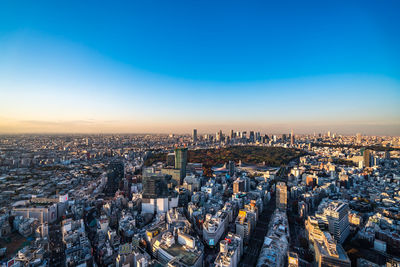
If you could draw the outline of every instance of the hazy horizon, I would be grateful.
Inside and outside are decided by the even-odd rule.
[[[397,134],[387,134],[385,130],[380,133],[368,131],[368,125],[359,125],[359,131],[352,132],[347,129],[342,131],[335,127],[330,127],[327,125],[320,128],[315,128],[315,130],[301,130],[301,128],[289,127],[285,125],[270,127],[266,126],[262,127],[235,127],[230,128],[226,126],[222,127],[212,126],[212,130],[207,130],[203,128],[185,128],[179,131],[175,126],[172,131],[164,130],[157,130],[141,131],[127,130],[121,131],[115,129],[119,129],[122,127],[115,127],[113,131],[108,127],[104,127],[104,125],[94,125],[94,128],[99,127],[102,129],[97,131],[96,129],[84,131],[75,131],[76,127],[71,127],[67,130],[64,123],[60,123],[59,127],[51,127],[51,131],[42,131],[44,122],[37,122],[41,126],[38,128],[33,127],[28,123],[29,130],[15,131],[8,131],[0,132],[0,135],[21,135],[25,134],[30,135],[40,134],[47,135],[70,135],[77,135],[116,134],[126,135],[133,134],[176,134],[191,135],[193,130],[196,129],[199,135],[210,134],[214,134],[221,129],[224,134],[229,135],[231,130],[235,132],[241,132],[245,131],[248,133],[251,131],[261,132],[263,134],[274,135],[288,134],[293,130],[294,134],[297,135],[327,134],[329,131],[332,134],[350,136],[359,133],[368,136],[400,136]],[[65,130],[56,130],[60,128]],[[34,124],[35,122],[30,122]]]
[[[400,37],[398,33],[400,1],[364,1],[324,3],[317,1],[282,3],[257,2],[250,4],[226,2],[132,2],[121,5],[92,2],[60,2],[44,1],[40,4],[28,1],[20,5],[14,2],[0,3],[0,134],[23,133],[189,133],[194,127],[201,133],[214,133],[219,130],[252,130],[268,133],[287,133],[292,129],[297,133],[323,133],[329,131],[348,135],[355,134],[400,136]]]

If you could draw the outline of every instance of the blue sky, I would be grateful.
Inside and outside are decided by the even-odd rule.
[[[281,1],[277,3],[266,1],[149,1],[104,2],[100,1],[2,1],[0,5],[0,92],[4,99],[0,109],[0,132],[35,132],[39,131],[60,132],[189,132],[194,126],[201,132],[212,132],[218,129],[257,129],[269,133],[287,131],[294,127],[295,132],[334,131],[345,133],[363,132],[369,134],[400,134],[400,1]]]

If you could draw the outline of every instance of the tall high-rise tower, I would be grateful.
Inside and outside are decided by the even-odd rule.
[[[186,147],[184,148],[176,148],[175,151],[175,169],[177,169],[181,170],[181,181],[186,175],[187,156],[187,149]]]
[[[230,176],[230,177],[234,177],[233,176],[235,172],[235,162],[233,161],[229,161],[228,164],[228,170],[229,170],[228,172]]]
[[[253,143],[255,142],[255,138],[254,131],[250,131],[249,140],[252,144]]]
[[[223,137],[223,135],[222,130],[221,130],[217,132],[216,135],[216,142],[221,142]]]
[[[370,150],[366,149],[368,150],[366,150],[363,152],[363,156],[364,166],[367,167],[371,167],[371,155]]]
[[[278,208],[282,210],[286,210],[287,206],[287,187],[285,183],[283,182],[278,182],[276,186],[276,202],[277,208]]]
[[[192,137],[193,141],[193,142],[197,142],[198,139],[197,134],[197,129],[193,129]]]
[[[294,144],[294,140],[295,142],[293,130],[291,130],[290,138],[290,142],[293,147]]]

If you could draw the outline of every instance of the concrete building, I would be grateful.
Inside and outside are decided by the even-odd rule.
[[[166,166],[169,167],[174,167],[175,165],[175,154],[173,153],[168,153],[166,159]]]
[[[347,203],[340,201],[332,201],[324,210],[324,214],[328,221],[329,232],[330,232],[338,243],[342,244],[345,240],[349,234],[349,208]]]
[[[142,180],[143,188],[142,198],[146,199],[150,199],[150,198],[154,199],[159,198],[168,197],[168,189],[166,180],[166,176],[161,174],[150,174],[148,175],[144,175]]]
[[[75,221],[71,219],[67,219],[62,222],[62,239],[65,245],[65,262],[66,266],[77,266],[83,264],[91,265],[92,261],[92,257],[91,248],[90,242],[86,235],[84,223],[82,219]]]
[[[233,193],[245,192],[245,181],[239,178],[237,179],[233,182]]]
[[[185,148],[176,148],[175,151],[175,169],[177,169],[181,170],[181,180],[186,176],[186,172],[187,158],[188,150],[185,146]],[[181,184],[180,182],[179,185]]]
[[[251,234],[255,227],[253,224],[255,218],[251,218],[249,214],[244,210],[240,210],[235,222],[236,232],[242,239],[244,243],[248,243]]]
[[[328,232],[324,232],[322,243],[321,241],[317,241],[314,243],[315,251],[315,260],[318,267],[333,266],[350,267],[351,265],[350,260],[341,245],[337,244],[336,242]]]
[[[268,232],[264,239],[264,243],[263,243],[257,263],[257,267],[271,266],[272,267],[283,267],[287,259],[287,253],[289,245],[289,226],[287,218],[286,211],[282,211],[278,209],[276,209],[272,217],[268,228]]]
[[[171,177],[171,179],[175,181],[176,183],[176,185],[181,185],[182,179],[182,170],[178,169],[170,168],[163,168],[162,167],[161,172],[163,175],[167,175]]]
[[[292,129],[290,135],[290,145],[293,146],[295,141],[294,133]]]
[[[201,182],[200,178],[195,176],[196,175],[189,175],[191,176],[187,176],[184,178],[183,187],[192,193],[196,191],[199,191],[201,187]]]
[[[125,175],[124,164],[122,161],[114,161],[110,163],[109,164],[107,168],[107,183],[105,187],[105,194],[109,196],[114,196],[115,192],[118,190],[120,181],[124,178]]]
[[[58,216],[58,213],[57,204],[47,204],[49,205],[44,205],[32,207],[23,207],[15,208],[12,210],[12,214],[16,216],[22,216],[25,218],[33,218],[38,219],[39,223],[51,223],[57,220]]]
[[[158,234],[154,239],[152,243],[152,250],[153,254],[157,259],[163,266],[178,266],[187,267],[191,266],[198,267],[202,267],[203,263],[203,251],[200,242],[191,236],[180,232],[176,233],[175,234],[169,231],[167,231],[160,234]]]
[[[228,164],[228,173],[230,177],[233,177],[235,173],[235,162],[233,161],[229,161]]]
[[[220,242],[220,251],[217,256],[214,262],[214,266],[217,267],[234,267],[238,266],[239,263],[243,252],[243,241],[239,235],[231,233],[228,233],[225,239]]]
[[[168,211],[168,209],[178,206],[178,196],[176,192],[169,192],[167,185],[166,179],[165,175],[152,173],[144,175],[142,183],[143,183],[142,202],[142,213],[157,213],[161,212],[164,213]]]
[[[285,183],[283,182],[278,182],[276,186],[276,202],[277,208],[281,209],[282,210],[286,210],[287,208],[287,187]]]
[[[364,149],[363,156],[364,167],[370,167],[372,166],[371,162],[372,164],[371,159],[371,154],[370,150],[366,149],[365,151]]]
[[[205,220],[203,224],[203,238],[206,244],[212,247],[216,245],[219,241],[222,236],[225,232],[226,231],[229,220],[228,214],[224,212],[220,211],[218,211],[215,216],[211,216],[211,214],[207,214]]]

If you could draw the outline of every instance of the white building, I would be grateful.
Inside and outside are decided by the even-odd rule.
[[[228,224],[229,218],[228,214],[224,212],[220,211],[219,210],[215,216],[211,216],[211,214],[207,214],[206,217],[205,221],[203,224],[203,238],[206,243],[210,246],[214,246],[217,244],[224,233]]]
[[[231,233],[228,233],[225,239],[220,242],[220,251],[214,263],[216,267],[234,267],[238,266],[239,263],[243,252],[243,241],[241,237],[239,235]]]
[[[342,244],[345,240],[349,234],[349,208],[347,203],[340,201],[331,201],[328,205],[324,210],[324,214],[328,221],[329,226],[329,231],[333,236],[338,243]]]

